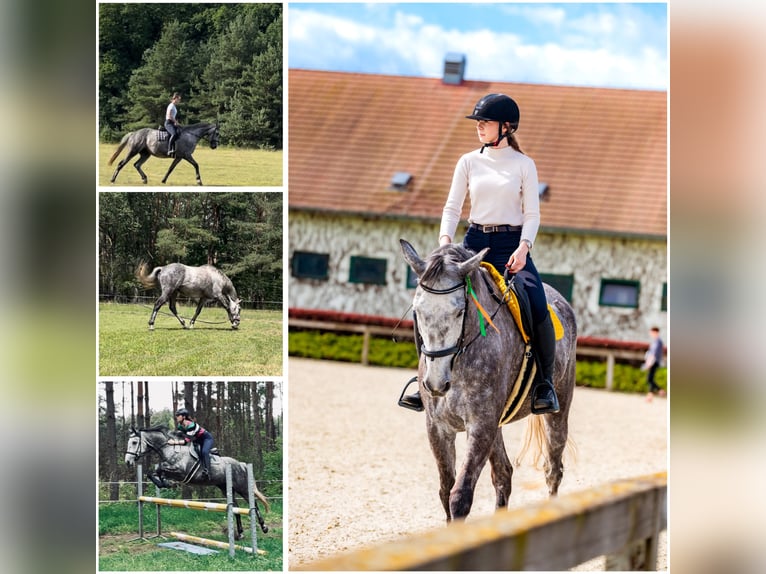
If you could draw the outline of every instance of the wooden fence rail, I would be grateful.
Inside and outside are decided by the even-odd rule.
[[[398,340],[414,340],[412,320],[399,321],[388,318],[335,312],[299,309],[290,309],[288,323],[289,329],[301,329],[360,334],[363,338],[360,362],[364,365],[368,365],[370,343],[373,336],[394,337]],[[614,383],[614,367],[617,360],[642,361],[649,343],[639,342],[629,342],[590,337],[579,337],[577,343],[577,358],[594,357],[606,361],[605,388],[613,391]]]
[[[452,524],[437,530],[301,566],[297,570],[314,571],[350,571],[424,570],[433,571],[482,570],[494,571],[565,570],[597,557],[606,555],[606,570],[656,570],[659,533],[667,528],[667,472],[610,483],[582,492],[564,495],[521,509],[499,512],[491,516]]]

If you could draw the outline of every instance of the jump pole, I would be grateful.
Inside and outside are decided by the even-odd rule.
[[[223,548],[229,547],[229,557],[234,557],[235,549],[238,548],[254,555],[258,554],[262,555],[266,553],[257,548],[257,532],[254,487],[254,476],[252,463],[247,463],[248,491],[248,502],[249,508],[245,509],[234,505],[232,481],[232,473],[230,465],[225,465],[227,504],[178,499],[170,499],[143,495],[142,472],[142,465],[137,463],[137,485],[139,524],[139,539],[149,539],[144,535],[143,520],[143,503],[152,503],[156,505],[157,519],[157,537],[162,537],[161,526],[161,506],[167,506],[227,513],[227,523],[229,539],[228,543],[210,540],[174,532],[170,534],[174,536],[179,534],[189,540],[193,538],[198,542],[204,545],[207,540],[208,545]],[[234,514],[249,515],[251,531],[252,547],[239,546],[234,543]]]
[[[229,548],[229,543],[225,542],[212,540],[177,532],[171,532],[170,535],[177,538],[182,541],[200,544],[202,545],[225,549]],[[234,548],[248,553],[254,553],[253,548],[239,545],[234,545]],[[254,552],[260,555],[265,555],[266,551],[258,549]]]

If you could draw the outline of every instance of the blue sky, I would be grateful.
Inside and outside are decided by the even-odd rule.
[[[663,3],[396,3],[290,3],[288,10],[288,66],[295,68],[441,78],[446,53],[460,53],[466,56],[466,80],[474,80],[659,90],[668,90],[667,6]]]

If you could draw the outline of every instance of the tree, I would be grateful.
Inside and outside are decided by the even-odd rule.
[[[102,453],[104,457],[106,469],[106,477],[110,484],[109,495],[110,500],[119,500],[119,484],[117,481],[117,463],[116,458],[117,454],[116,423],[113,381],[105,382],[106,414],[105,426],[106,432],[106,452]]]
[[[125,115],[125,128],[131,130],[163,123],[167,104],[172,93],[178,91],[186,97],[190,96],[191,79],[195,68],[196,52],[195,47],[188,39],[187,26],[174,19],[165,26],[158,41],[144,53],[142,65],[133,71],[128,84],[128,98],[130,103]],[[183,117],[183,111],[179,109],[179,119]],[[181,123],[189,123],[188,119]]]

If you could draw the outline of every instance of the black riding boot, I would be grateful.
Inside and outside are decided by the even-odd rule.
[[[417,411],[424,411],[424,406],[418,390],[413,394],[405,395],[406,390],[413,382],[417,382],[418,377],[413,377],[406,383],[398,402],[398,405],[402,407]],[[415,314],[413,311],[413,322],[414,336],[417,353],[419,359],[421,354],[422,340],[419,335],[419,332],[417,326],[417,319]]]
[[[553,375],[555,359],[555,349],[556,343],[554,330],[550,314],[547,314],[546,319],[542,322],[534,326],[534,339],[533,343],[538,360],[538,364],[541,370],[542,382],[537,383],[532,392],[532,405],[531,409],[533,414],[555,413],[560,410],[559,404],[553,384]]]
[[[171,135],[168,142],[168,156],[173,156],[175,153],[175,141],[176,137],[175,135]]]

